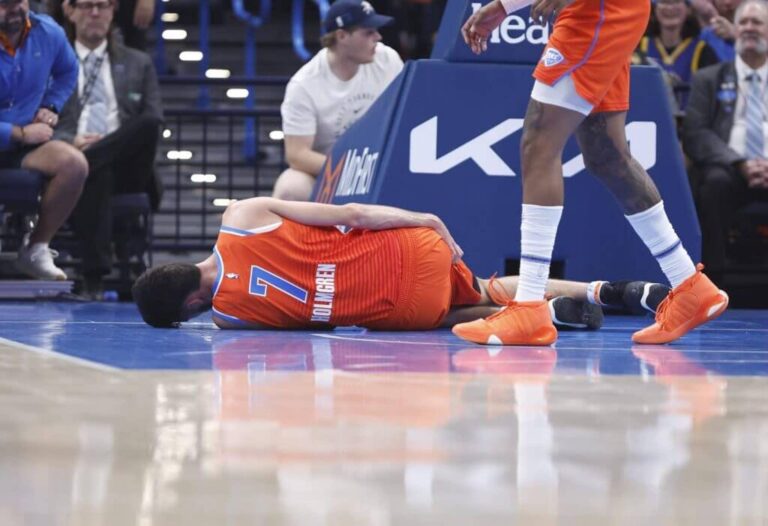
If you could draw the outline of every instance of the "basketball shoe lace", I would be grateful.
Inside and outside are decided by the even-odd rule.
[[[693,289],[698,277],[698,273],[685,281],[680,287],[670,291],[665,299],[659,305],[657,310],[656,321],[663,330],[672,330],[684,323],[693,306],[686,299],[691,300],[686,293]]]
[[[509,295],[502,285],[498,283],[497,273],[495,273],[489,278],[488,294],[491,300],[496,304],[500,306],[509,306],[514,303],[514,299]],[[497,313],[488,318],[489,319],[499,313]]]

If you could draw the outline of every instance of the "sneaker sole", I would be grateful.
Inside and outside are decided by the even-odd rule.
[[[568,297],[557,297],[547,303],[553,323],[560,329],[566,329],[597,330],[602,326],[604,318],[603,312],[600,306],[581,301]]]
[[[502,339],[495,334],[491,334],[486,337],[472,334],[463,334],[453,328],[453,334],[462,339],[476,344],[494,346],[512,345],[523,346],[548,346],[556,342],[557,338],[557,332],[555,331],[554,336],[535,338],[527,340],[519,340],[511,343],[502,341]]]

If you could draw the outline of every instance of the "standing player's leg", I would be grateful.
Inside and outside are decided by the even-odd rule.
[[[537,81],[526,113],[521,148],[523,196],[521,231],[521,257],[520,274],[514,302],[509,303],[502,316],[496,316],[492,319],[457,325],[453,332],[459,337],[478,343],[517,345],[549,345],[557,339],[557,332],[552,323],[548,305],[544,299],[553,247],[563,207],[562,153],[568,139],[578,127],[591,108],[585,100],[582,112],[555,104],[566,96],[566,78],[556,87],[551,87]],[[540,102],[540,98],[553,103]]]
[[[666,343],[678,338],[697,326],[721,314],[727,306],[729,297],[697,269],[678,237],[664,210],[664,204],[654,183],[648,174],[632,156],[628,148],[625,133],[626,111],[593,113],[582,123],[576,134],[588,171],[600,180],[611,192],[622,207],[627,219],[653,255],[673,287],[674,291],[658,311],[655,324],[634,334],[633,340],[639,343]]]

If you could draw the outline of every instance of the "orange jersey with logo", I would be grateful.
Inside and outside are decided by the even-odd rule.
[[[409,228],[375,231],[354,229],[345,234],[339,228],[308,226],[284,219],[280,223],[249,231],[222,226],[214,251],[219,271],[214,287],[213,304],[214,316],[234,324],[249,323],[278,328],[321,328],[342,325],[355,325],[386,329],[425,329],[437,326],[453,303],[474,304],[481,297],[473,288],[473,275],[462,263],[453,266],[449,248],[434,230],[426,228]]]
[[[434,230],[426,228],[406,228],[375,231],[354,229],[345,234],[339,228],[308,226],[284,219],[280,223],[249,231],[222,226],[214,251],[219,271],[214,287],[213,304],[214,316],[234,324],[251,323],[278,328],[324,328],[341,325],[353,325],[392,330],[415,330],[432,328],[438,325],[453,304],[475,304],[481,296],[473,287],[474,277],[464,263],[452,264],[450,249]]]
[[[571,75],[578,94],[592,104],[595,111],[623,111],[629,107],[629,67],[631,56],[647,27],[650,11],[650,0],[576,0],[558,14],[552,33],[534,73],[535,79],[552,86],[566,75]]]

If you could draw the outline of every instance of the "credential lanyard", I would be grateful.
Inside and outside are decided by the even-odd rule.
[[[106,54],[103,54],[97,58],[96,62],[89,74],[81,96],[79,100],[80,108],[84,107],[90,97],[96,80],[100,72]]]

